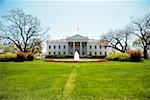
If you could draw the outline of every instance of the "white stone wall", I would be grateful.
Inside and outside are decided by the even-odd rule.
[[[47,56],[49,54],[53,55],[56,54],[60,54],[58,53],[63,54],[68,54],[68,42],[65,40],[57,40],[55,41],[48,41],[47,44]],[[101,45],[101,49],[100,47],[100,43],[99,45],[96,41],[92,40],[93,41],[87,41],[87,54],[90,54],[91,52],[91,55],[105,55],[105,51],[107,56],[109,54],[112,52],[111,48],[107,47],[105,49],[105,47],[102,43]],[[77,41],[75,42],[80,42],[78,41]],[[51,48],[48,47],[51,46]],[[60,49],[59,47],[60,44]],[[55,45],[55,50],[54,48]],[[65,45],[65,50],[64,48]],[[91,45],[91,49],[90,47]],[[96,49],[95,47],[96,45]]]
[[[61,53],[59,54],[67,54],[68,52],[68,43],[64,41],[50,41],[48,42],[47,43],[47,53],[45,54],[51,54],[52,55]],[[55,45],[55,50],[54,48]],[[49,47],[50,45],[50,49]],[[59,47],[60,45],[60,49]],[[65,45],[65,49],[64,47]]]
[[[102,44],[99,44],[95,41],[90,42],[90,40],[87,44],[87,50],[88,54],[92,53],[92,55],[95,55],[96,52],[96,55],[105,55],[105,51],[107,56],[109,54],[112,52],[110,52],[110,48],[108,47],[104,48],[106,47]],[[92,48],[90,48],[91,45]],[[96,45],[96,49],[95,47]],[[100,48],[100,46],[101,46],[101,47]]]

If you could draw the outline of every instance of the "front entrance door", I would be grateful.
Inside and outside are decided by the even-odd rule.
[[[79,51],[77,52],[80,53],[80,42],[75,42],[75,51]]]

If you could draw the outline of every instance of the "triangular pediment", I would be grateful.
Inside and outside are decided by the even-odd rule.
[[[88,40],[88,38],[87,37],[83,37],[83,36],[77,34],[77,35],[72,36],[67,38],[67,40]]]

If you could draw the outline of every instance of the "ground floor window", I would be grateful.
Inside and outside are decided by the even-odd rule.
[[[55,56],[55,51],[54,54]]]
[[[51,53],[52,52],[49,52],[49,56]]]
[[[100,51],[100,56],[102,54]]]
[[[95,55],[97,55],[97,52],[95,52]]]
[[[82,54],[84,55],[84,51]]]
[[[89,52],[90,57],[92,54],[92,52]]]

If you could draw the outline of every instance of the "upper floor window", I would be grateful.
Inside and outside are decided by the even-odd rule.
[[[59,46],[59,50],[61,48],[60,44]]]
[[[97,48],[96,44],[95,46],[95,50]]]
[[[90,49],[92,49],[92,46],[90,44]]]
[[[49,49],[51,49],[51,46],[49,44]]]
[[[54,50],[56,48],[55,44],[54,46]]]
[[[66,48],[64,44],[64,50]]]
[[[99,47],[101,50],[101,45]]]

